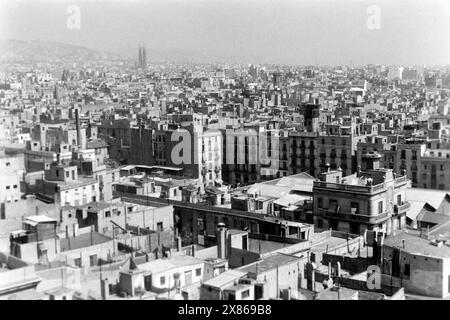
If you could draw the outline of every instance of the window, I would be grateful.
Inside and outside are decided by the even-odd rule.
[[[359,212],[359,203],[355,202],[352,202],[351,205],[351,213],[354,214],[358,214]]]
[[[163,277],[160,277],[160,283],[161,285],[165,285],[165,279],[166,281],[165,276],[161,276]]]
[[[95,254],[93,255],[91,255],[90,258],[90,265],[91,267],[96,265],[97,263],[97,255]]]
[[[379,214],[383,213],[383,201],[379,201],[381,202],[378,202],[378,212]]]
[[[199,276],[197,277],[201,276],[201,268],[197,268],[196,271],[196,276]]]
[[[408,277],[410,276],[410,264],[405,264],[404,267],[404,275]]]
[[[6,186],[6,190],[9,190],[10,188],[10,186]]]
[[[248,289],[244,291],[242,291],[241,296],[242,299],[247,298],[250,296],[250,290]]]
[[[401,195],[397,195],[397,204],[400,205],[402,204]]]
[[[70,172],[68,171],[66,171],[66,178],[69,178],[70,176]]]
[[[78,258],[74,259],[74,262],[75,266],[80,267],[82,266],[81,262],[81,258]]]
[[[339,207],[337,201],[335,200],[330,200],[329,203],[329,209],[330,211],[334,211],[338,212],[339,211]]]

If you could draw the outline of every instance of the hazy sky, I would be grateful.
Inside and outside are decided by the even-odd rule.
[[[39,40],[55,41],[81,45],[94,49],[113,50],[132,50],[136,53],[139,41],[145,41],[147,48],[160,50],[178,48],[228,58],[242,58],[249,62],[267,62],[297,64],[362,64],[371,63],[394,64],[450,64],[450,0],[238,0],[87,0],[83,1],[47,0],[0,0],[0,39]],[[66,9],[73,4],[79,6],[81,27],[78,31],[68,29],[66,23],[69,16]],[[376,4],[380,9],[380,29],[370,30],[367,26],[368,15],[367,8]]]

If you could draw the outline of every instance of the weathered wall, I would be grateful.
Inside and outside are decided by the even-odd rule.
[[[249,251],[235,248],[231,248],[231,251],[229,257],[229,267],[231,268],[235,268],[258,261],[260,258],[260,254]]]
[[[435,297],[444,297],[449,296],[448,279],[450,272],[449,263],[447,259],[417,255],[403,251],[401,252],[400,267],[400,276],[401,282],[406,292]],[[393,253],[393,249],[384,245],[384,257],[392,257]],[[409,276],[405,274],[405,264],[409,264],[410,272]],[[389,274],[390,270],[384,270],[384,272]]]

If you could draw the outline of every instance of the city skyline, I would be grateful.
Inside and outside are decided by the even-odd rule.
[[[450,42],[446,37],[450,28],[450,5],[443,0],[423,1],[317,1],[259,1],[257,7],[254,1],[217,1],[207,2],[200,0],[176,1],[84,1],[70,2],[11,0],[0,4],[0,16],[2,23],[0,40],[31,40],[52,41],[82,46],[92,49],[121,54],[130,57],[135,57],[138,44],[143,41],[149,51],[171,53],[207,62],[265,63],[295,65],[360,65],[373,64],[396,65],[448,65],[450,61]],[[80,28],[69,29],[66,22],[71,15],[68,9],[72,4],[79,8]],[[152,56],[148,53],[148,59],[152,61]]]
[[[294,307],[309,301],[334,300],[450,300],[450,58],[450,2],[446,0],[419,1],[319,0],[146,0],[35,0],[0,0],[0,239],[0,300],[147,300],[159,312],[159,301],[168,300],[160,310],[166,315],[214,318],[225,315],[276,316],[287,308],[278,301],[289,300]]]

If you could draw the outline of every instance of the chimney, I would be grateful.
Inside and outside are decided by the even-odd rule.
[[[404,250],[405,248],[405,239],[402,239],[402,244]]]
[[[220,223],[219,222],[218,227],[216,234],[217,242],[218,258],[222,259],[226,259],[227,255],[226,249],[227,245],[227,231],[226,227],[224,223]]]
[[[109,295],[110,294],[109,289],[109,282],[107,278],[101,280],[101,296],[102,300],[106,300],[106,299]]]
[[[196,245],[192,244],[191,249],[191,253],[192,257],[195,257],[195,246]]]
[[[181,237],[177,237],[176,239],[177,243],[176,242],[177,248],[178,253],[180,250],[181,252],[182,245],[182,241]]]
[[[76,223],[74,224],[73,225],[73,237],[77,237],[78,235],[78,224]]]
[[[80,125],[79,112],[79,108],[75,109],[75,117],[76,125],[77,139],[77,143],[80,148],[81,146],[81,138]]]

